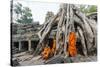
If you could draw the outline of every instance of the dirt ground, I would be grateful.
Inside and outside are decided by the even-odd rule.
[[[15,59],[16,58],[18,62],[20,65],[20,66],[24,66],[35,65],[41,65],[45,64],[46,61],[42,59],[42,57],[40,55],[35,57],[34,58],[32,54],[28,54],[27,52],[23,52],[21,53],[20,53],[13,55],[13,59]],[[87,62],[96,62],[97,60],[97,56],[92,56],[86,57],[79,55],[76,57],[69,57],[65,59],[65,62],[62,63],[66,63],[74,63]],[[63,62],[61,61],[63,59],[59,57],[58,57],[54,59],[47,63],[47,64],[56,64],[61,62],[61,63]],[[58,59],[62,59],[60,60]],[[51,62],[52,62],[53,63],[51,63]]]

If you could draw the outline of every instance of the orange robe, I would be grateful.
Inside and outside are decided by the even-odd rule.
[[[43,59],[47,60],[48,58],[54,54],[56,47],[56,40],[54,38],[53,42],[54,43],[50,45],[52,45],[51,49],[50,47],[45,47],[42,53],[42,55]]]
[[[45,47],[42,53],[42,55],[43,59],[47,60],[49,57],[51,51],[49,47]]]
[[[69,34],[69,38],[68,47],[68,52],[69,56],[73,57],[76,56],[77,52],[76,45],[76,36],[74,32],[72,32]]]

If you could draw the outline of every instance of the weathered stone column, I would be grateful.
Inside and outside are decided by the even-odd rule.
[[[31,51],[31,40],[29,40],[28,43],[28,51]]]
[[[21,41],[19,41],[19,50],[20,52],[22,48]]]

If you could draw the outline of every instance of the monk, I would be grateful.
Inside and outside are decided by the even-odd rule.
[[[73,57],[77,55],[76,42],[76,36],[75,32],[70,32],[69,36],[68,45],[68,52],[69,56]]]
[[[47,60],[49,58],[50,52],[51,52],[50,47],[45,47],[42,53],[42,55],[43,59]]]

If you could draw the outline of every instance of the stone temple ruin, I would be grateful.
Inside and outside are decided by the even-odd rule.
[[[34,22],[36,23],[26,24],[20,24],[12,23],[12,50],[15,50],[11,52],[15,52],[16,54],[16,52],[29,51],[35,50],[36,45],[38,44],[39,38],[36,33],[38,32],[41,27],[41,25],[39,25],[39,22]],[[34,44],[34,45],[33,46],[33,44]]]
[[[36,49],[38,44],[40,43],[40,45],[42,41],[39,40],[43,38],[40,38],[39,33],[37,32],[39,32],[42,27],[43,29],[43,25],[40,25],[39,22],[34,22],[29,24],[23,24],[13,23],[11,24],[12,30],[11,43],[12,49],[11,47],[12,53],[12,55],[23,52],[27,51],[35,53],[34,52],[38,53],[36,51]],[[52,44],[55,37],[55,35],[57,31],[57,24],[56,24],[51,28],[52,30],[50,32],[48,37],[43,39],[43,44],[48,44],[50,46],[51,45],[52,47],[51,43]],[[92,19],[97,22],[97,13],[93,13],[88,15],[87,16],[88,19]],[[45,19],[45,22],[48,21],[49,19],[53,19],[51,18],[56,16],[51,12],[48,12]],[[60,17],[57,17],[55,22],[58,21],[59,21]],[[63,11],[59,12],[59,13],[63,14]],[[43,48],[42,49],[46,47],[42,45]],[[44,42],[45,40],[46,42],[47,43]],[[45,24],[47,23],[45,23],[43,23]]]
[[[42,25],[39,24],[39,22],[32,22],[34,23],[26,24],[13,23],[11,24],[12,26],[12,51],[13,49],[12,53],[13,51],[12,55],[13,54],[25,51],[34,51],[36,48],[39,41],[39,38],[37,33],[40,29]],[[52,12],[48,12],[45,20],[46,22],[49,18],[50,20],[50,17],[54,16]],[[53,30],[50,37],[49,36],[49,40],[51,37],[52,39],[54,35],[56,31],[56,30]]]
[[[25,24],[25,25],[22,24],[21,26],[20,24],[12,23],[13,30],[12,31],[13,31],[13,35],[12,35],[12,50],[14,50],[14,51],[12,51],[14,54],[19,52],[23,52],[23,51],[32,51],[35,50],[35,48],[36,48],[39,41],[39,38],[36,32],[38,32],[41,27],[41,25],[39,25],[38,23],[37,24],[32,23],[32,24]],[[53,30],[50,37],[49,37],[49,40],[53,38],[54,34],[55,34],[56,30]],[[16,31],[19,29],[24,31],[19,32],[18,33]],[[33,28],[34,25],[36,27],[36,29],[35,28]],[[17,30],[15,31],[15,30]],[[14,31],[13,30],[14,30]]]

